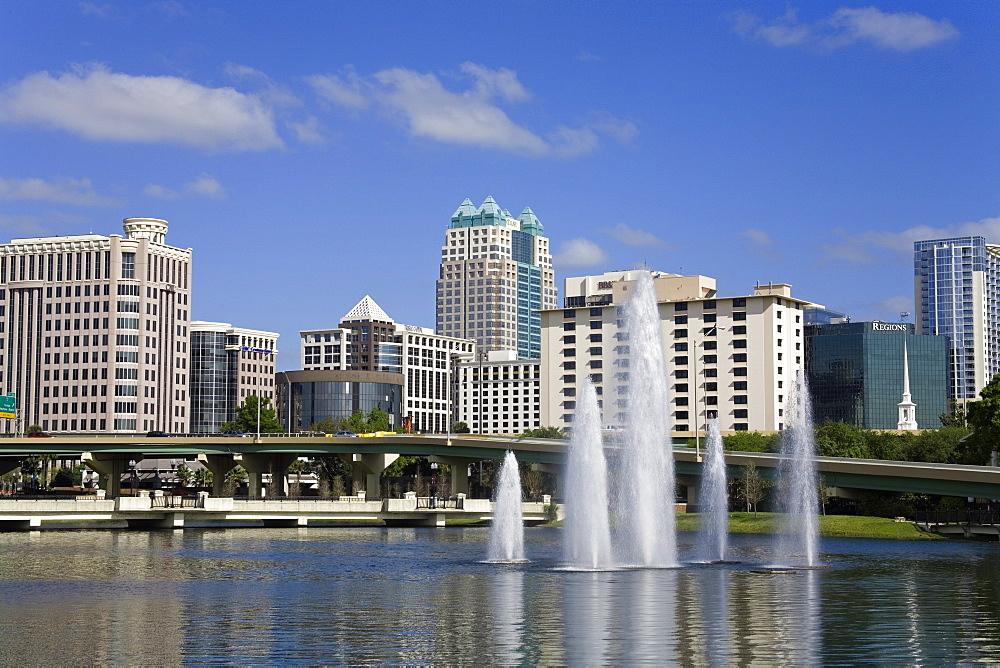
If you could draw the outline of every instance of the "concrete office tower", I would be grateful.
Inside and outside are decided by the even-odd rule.
[[[87,235],[14,239],[0,248],[0,388],[17,394],[20,421],[0,420],[0,429],[8,433],[36,423],[49,432],[130,432],[154,430],[185,432],[188,424],[188,375],[189,305],[192,250],[164,245],[168,222],[151,218],[124,219],[124,235]]]
[[[454,375],[458,362],[475,357],[475,342],[435,334],[432,329],[396,323],[368,294],[341,319],[337,328],[300,331],[302,372],[330,372],[325,374],[288,372],[283,377],[287,383],[361,383],[404,386],[399,419],[415,432],[446,433],[454,420]],[[321,407],[302,417],[287,418],[294,428],[309,428],[308,420],[318,421],[327,417],[348,417],[365,404],[366,398],[359,394],[329,415],[318,414],[329,409]],[[345,391],[346,385],[329,385],[329,392]],[[343,371],[374,373],[383,375],[344,375]],[[397,406],[387,396],[383,401]]]
[[[237,407],[250,395],[271,399],[271,406],[275,406],[274,396],[276,343],[279,333],[233,327],[230,323],[191,321],[190,328],[189,386],[190,390],[190,433],[217,433],[224,422],[234,421]]]
[[[476,355],[474,360],[462,362],[457,366],[456,405],[456,420],[466,423],[472,434],[517,434],[544,426],[540,418],[541,361],[537,359],[531,360],[517,360],[514,351],[494,351],[484,355]]]
[[[946,335],[950,338],[949,361],[949,398],[962,402],[978,399],[978,393],[1000,370],[1000,246],[987,243],[984,237],[971,236],[914,242],[914,282],[917,325],[924,334]]]
[[[539,310],[555,308],[558,303],[548,239],[538,218],[528,207],[515,219],[489,196],[477,210],[468,198],[459,207],[453,215],[442,249],[440,274],[436,287],[436,330],[439,335],[475,340],[481,351],[515,350],[519,359],[535,359],[540,356],[541,340]]]
[[[682,276],[652,271],[660,320],[669,402],[664,409],[663,428],[672,423],[675,439],[705,437],[707,420],[718,417],[722,433],[781,430],[784,426],[786,403],[791,384],[804,362],[803,309],[813,304],[791,296],[790,284],[757,285],[749,296],[718,297],[714,278],[702,276]],[[641,270],[565,279],[565,308],[543,311],[542,388],[541,424],[565,428],[571,427],[578,392],[588,375],[597,389],[606,424],[616,427],[625,423],[624,403],[628,384],[630,347],[644,343],[625,339],[619,309],[628,301]]]

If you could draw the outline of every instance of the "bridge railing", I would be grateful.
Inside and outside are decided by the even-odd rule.
[[[1000,510],[938,510],[934,511],[916,511],[915,516],[916,522],[921,524],[936,525],[956,524],[971,525],[988,525],[993,526],[1000,525]]]

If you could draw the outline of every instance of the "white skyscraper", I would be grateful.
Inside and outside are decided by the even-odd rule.
[[[440,272],[436,290],[436,330],[439,335],[475,340],[481,351],[514,350],[519,359],[538,359],[541,353],[541,325],[538,310],[556,308],[557,296],[548,239],[544,235],[543,225],[528,207],[515,219],[489,196],[477,210],[467,198],[454,213],[442,249]]]
[[[36,424],[51,432],[131,432],[153,430],[180,432],[187,431],[189,399],[187,395],[191,250],[164,245],[168,222],[150,218],[129,218],[124,221],[125,235],[87,235],[15,239],[0,246],[0,387],[16,394],[22,427]],[[3,419],[1,429],[11,433],[17,426]]]

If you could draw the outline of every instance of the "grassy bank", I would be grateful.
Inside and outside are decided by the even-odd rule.
[[[843,537],[889,539],[896,540],[940,540],[939,536],[922,531],[909,522],[896,522],[890,518],[840,515],[823,515],[819,517],[820,535],[827,537]],[[738,513],[730,513],[729,529],[731,533],[740,533],[763,534],[774,533],[779,515],[771,513]],[[677,515],[677,526],[679,531],[698,531],[699,515],[695,513]]]
[[[902,540],[943,540],[940,536],[922,531],[909,522],[896,522],[892,519],[876,517],[836,515],[820,516],[819,527],[821,536]],[[776,522],[779,515],[771,513],[751,513],[735,512],[730,514],[729,533],[764,534],[774,533]],[[677,531],[694,532],[699,528],[700,516],[696,513],[677,514]],[[543,526],[552,527],[561,527],[563,522],[554,522]]]

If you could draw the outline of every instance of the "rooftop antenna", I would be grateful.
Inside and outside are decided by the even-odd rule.
[[[902,322],[906,322],[906,319],[910,316],[910,312],[905,311],[901,311],[899,315],[900,315],[900,319]]]

